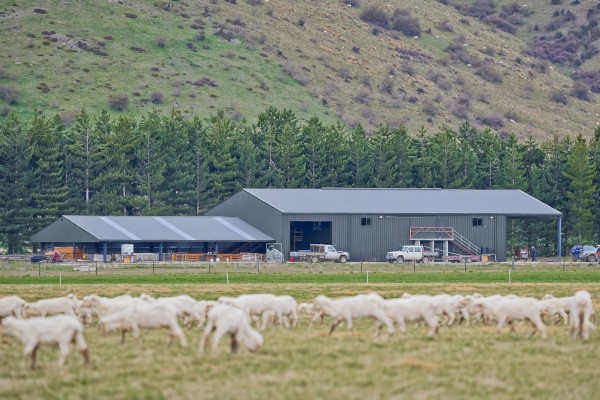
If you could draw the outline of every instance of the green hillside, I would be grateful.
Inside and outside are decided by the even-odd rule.
[[[0,115],[6,115],[12,110],[27,116],[37,109],[60,116],[68,125],[83,106],[93,113],[112,106],[114,114],[126,109],[135,113],[154,108],[167,112],[176,107],[186,116],[199,115],[207,118],[221,108],[234,120],[245,118],[251,121],[269,106],[292,109],[301,118],[317,115],[329,123],[339,119],[349,126],[361,123],[369,132],[384,123],[394,127],[404,123],[413,134],[423,125],[433,132],[442,124],[454,126],[465,120],[480,128],[490,127],[502,136],[513,133],[520,137],[548,138],[552,135],[591,135],[598,122],[599,60],[596,49],[598,35],[596,2],[588,1],[536,0],[521,4],[508,1],[417,0],[409,3],[402,1],[276,0],[150,1],[91,1],[69,2],[52,0],[3,2],[0,9]],[[367,7],[378,5],[389,19],[385,27],[364,21]]]

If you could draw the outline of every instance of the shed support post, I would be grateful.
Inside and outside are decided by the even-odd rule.
[[[443,260],[446,261],[448,260],[448,245],[449,241],[448,240],[444,240],[443,243]]]
[[[103,262],[105,263],[109,262],[107,260],[107,242],[104,242],[103,245]]]
[[[163,242],[160,242],[159,245],[159,261],[163,261]]]
[[[76,256],[76,245],[74,241],[72,244],[73,258],[73,260],[76,262],[77,261]]]
[[[430,243],[430,251],[433,252],[435,251],[435,243],[434,245],[435,241],[433,240],[431,240]]]
[[[557,222],[557,253],[558,257],[562,257],[562,237],[561,233],[562,229],[561,224],[562,226],[562,217],[558,215]]]

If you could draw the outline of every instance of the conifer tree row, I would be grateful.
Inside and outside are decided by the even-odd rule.
[[[0,247],[11,253],[25,251],[29,245],[29,237],[61,215],[71,214],[98,215],[200,215],[243,188],[398,187],[492,189],[521,189],[562,212],[565,248],[573,243],[600,243],[600,128],[596,129],[589,143],[581,134],[574,138],[557,136],[540,144],[531,139],[520,143],[514,135],[503,139],[489,129],[481,131],[465,122],[456,129],[449,126],[409,133],[404,127],[392,128],[383,126],[369,135],[359,126],[351,128],[339,123],[328,125],[315,116],[304,123],[290,110],[271,107],[258,116],[256,123],[232,121],[221,110],[208,120],[186,119],[176,110],[167,115],[154,111],[141,116],[126,114],[114,117],[106,111],[94,116],[82,110],[71,126],[64,128],[59,117],[48,117],[38,112],[26,120],[11,114],[0,123]],[[555,221],[511,220],[508,226],[508,248],[535,243],[541,253],[554,251],[556,233]]]

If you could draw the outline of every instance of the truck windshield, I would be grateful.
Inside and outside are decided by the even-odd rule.
[[[327,248],[327,252],[337,252],[334,246],[328,246]]]
[[[401,251],[404,252],[408,252],[409,248],[408,246],[402,246]]]

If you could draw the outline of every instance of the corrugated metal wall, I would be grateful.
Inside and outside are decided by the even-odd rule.
[[[289,243],[289,223],[286,231],[282,233],[281,213],[276,209],[259,200],[245,191],[241,191],[224,202],[210,210],[205,214],[208,216],[221,216],[238,217],[270,236],[279,241],[282,236],[286,237]]]
[[[351,261],[385,261],[385,256],[388,251],[397,249],[399,245],[410,243],[410,227],[425,226],[449,226],[479,247],[488,248],[490,253],[495,253],[499,261],[506,260],[506,216],[479,215],[457,216],[450,215],[428,216],[415,216],[364,214],[284,214],[247,193],[242,191],[209,211],[206,215],[239,217],[282,243],[283,251],[287,259],[290,251],[290,221],[332,221],[332,242],[338,249],[350,252]],[[473,226],[473,218],[482,218],[482,226]],[[370,218],[370,225],[361,225],[362,218]],[[436,242],[436,248],[442,248],[442,242]]]

